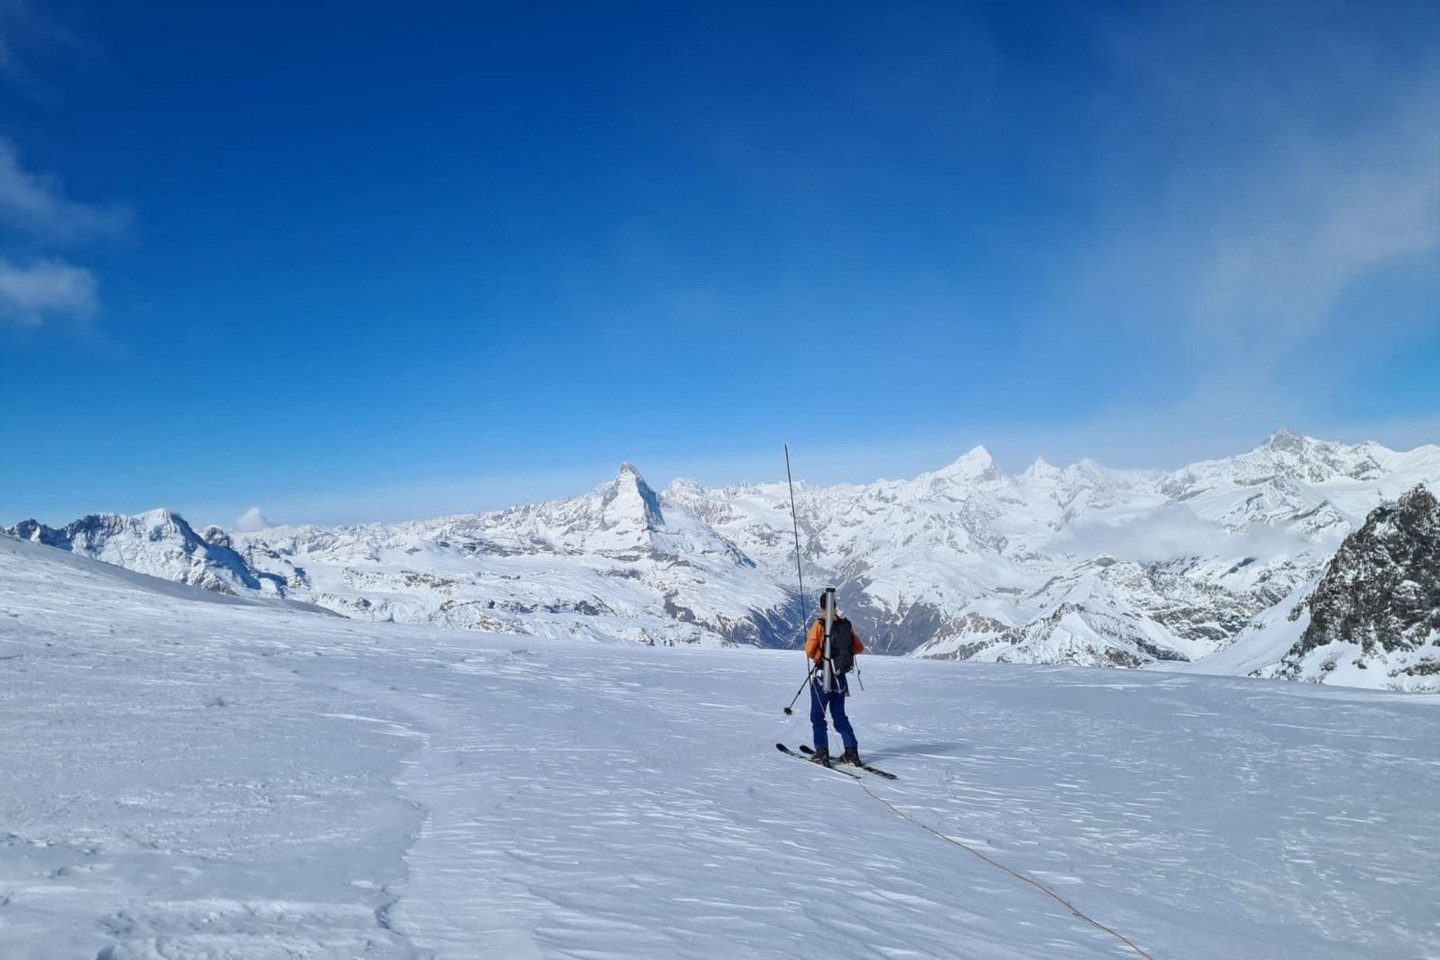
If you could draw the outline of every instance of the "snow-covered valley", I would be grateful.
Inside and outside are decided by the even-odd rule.
[[[901,779],[856,781],[783,757],[773,742],[804,743],[809,722],[780,712],[804,675],[798,653],[517,636],[345,619],[271,598],[229,597],[153,579],[40,545],[0,539],[0,659],[6,788],[0,796],[0,956],[38,960],[350,958],[1077,957],[1435,959],[1440,953],[1433,798],[1440,793],[1440,698],[1279,682],[1176,674],[869,657],[851,709],[865,756]]]

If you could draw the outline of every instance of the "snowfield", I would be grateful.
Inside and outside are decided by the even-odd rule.
[[[808,721],[780,712],[804,676],[799,653],[547,639],[343,619],[270,599],[207,594],[41,546],[0,539],[0,771],[0,956],[9,960],[348,960],[352,958],[1007,958],[1355,958],[1440,959],[1440,856],[1434,813],[1440,790],[1440,698],[1197,675],[869,657],[851,709],[865,756],[901,779],[856,781],[782,756],[772,744],[807,742]]]

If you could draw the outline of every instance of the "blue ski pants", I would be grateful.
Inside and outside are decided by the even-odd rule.
[[[854,731],[845,711],[845,701],[848,690],[846,679],[841,677],[839,691],[828,693],[822,689],[823,683],[817,679],[810,683],[811,703],[810,719],[812,723],[814,746],[817,752],[823,750],[828,751],[828,733],[826,721],[827,712],[832,720],[845,748],[850,749],[858,746]]]

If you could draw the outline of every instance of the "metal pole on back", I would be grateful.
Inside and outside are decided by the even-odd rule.
[[[825,692],[835,692],[838,688],[833,670],[831,643],[832,627],[835,615],[835,598],[836,588],[828,586],[825,590],[826,603],[825,608],[824,646],[823,650],[824,686]]]
[[[790,498],[792,510],[792,523],[794,532],[797,572],[802,618],[802,631],[808,619],[806,612],[806,597],[803,582],[803,568],[801,558],[801,549],[798,528],[798,519],[790,461],[788,450],[788,444],[784,444],[784,449]]]

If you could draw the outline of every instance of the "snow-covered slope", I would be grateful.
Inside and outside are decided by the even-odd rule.
[[[1004,473],[985,449],[977,447],[946,468],[909,480],[823,487],[802,483],[795,488],[807,597],[798,596],[789,490],[784,483],[707,489],[683,479],[658,493],[631,466],[589,495],[484,514],[392,525],[275,528],[231,537],[211,529],[196,548],[153,539],[146,518],[109,518],[106,537],[86,541],[87,554],[182,580],[235,584],[246,569],[255,583],[351,616],[555,637],[625,637],[638,642],[794,646],[818,588],[832,583],[873,651],[947,659],[1132,666],[1209,660],[1295,606],[1295,593],[1316,580],[1343,540],[1375,506],[1420,483],[1440,484],[1440,446],[1398,453],[1372,443],[1346,446],[1279,432],[1251,452],[1166,473],[1111,470],[1088,460],[1062,469],[1039,461],[1017,476]],[[1222,660],[1251,662],[1255,649]],[[33,524],[15,531],[33,539]],[[49,542],[79,543],[56,534]]]
[[[872,658],[850,707],[866,756],[901,779],[856,781],[780,756],[771,744],[803,740],[809,723],[780,712],[803,671],[797,653],[578,643],[341,619],[169,584],[29,543],[0,540],[0,770],[0,957],[29,960],[211,958],[233,960],[710,959],[715,958],[1112,958],[1326,960],[1433,957],[1440,949],[1433,894],[1440,879],[1432,809],[1440,784],[1440,699],[1212,677]]]

